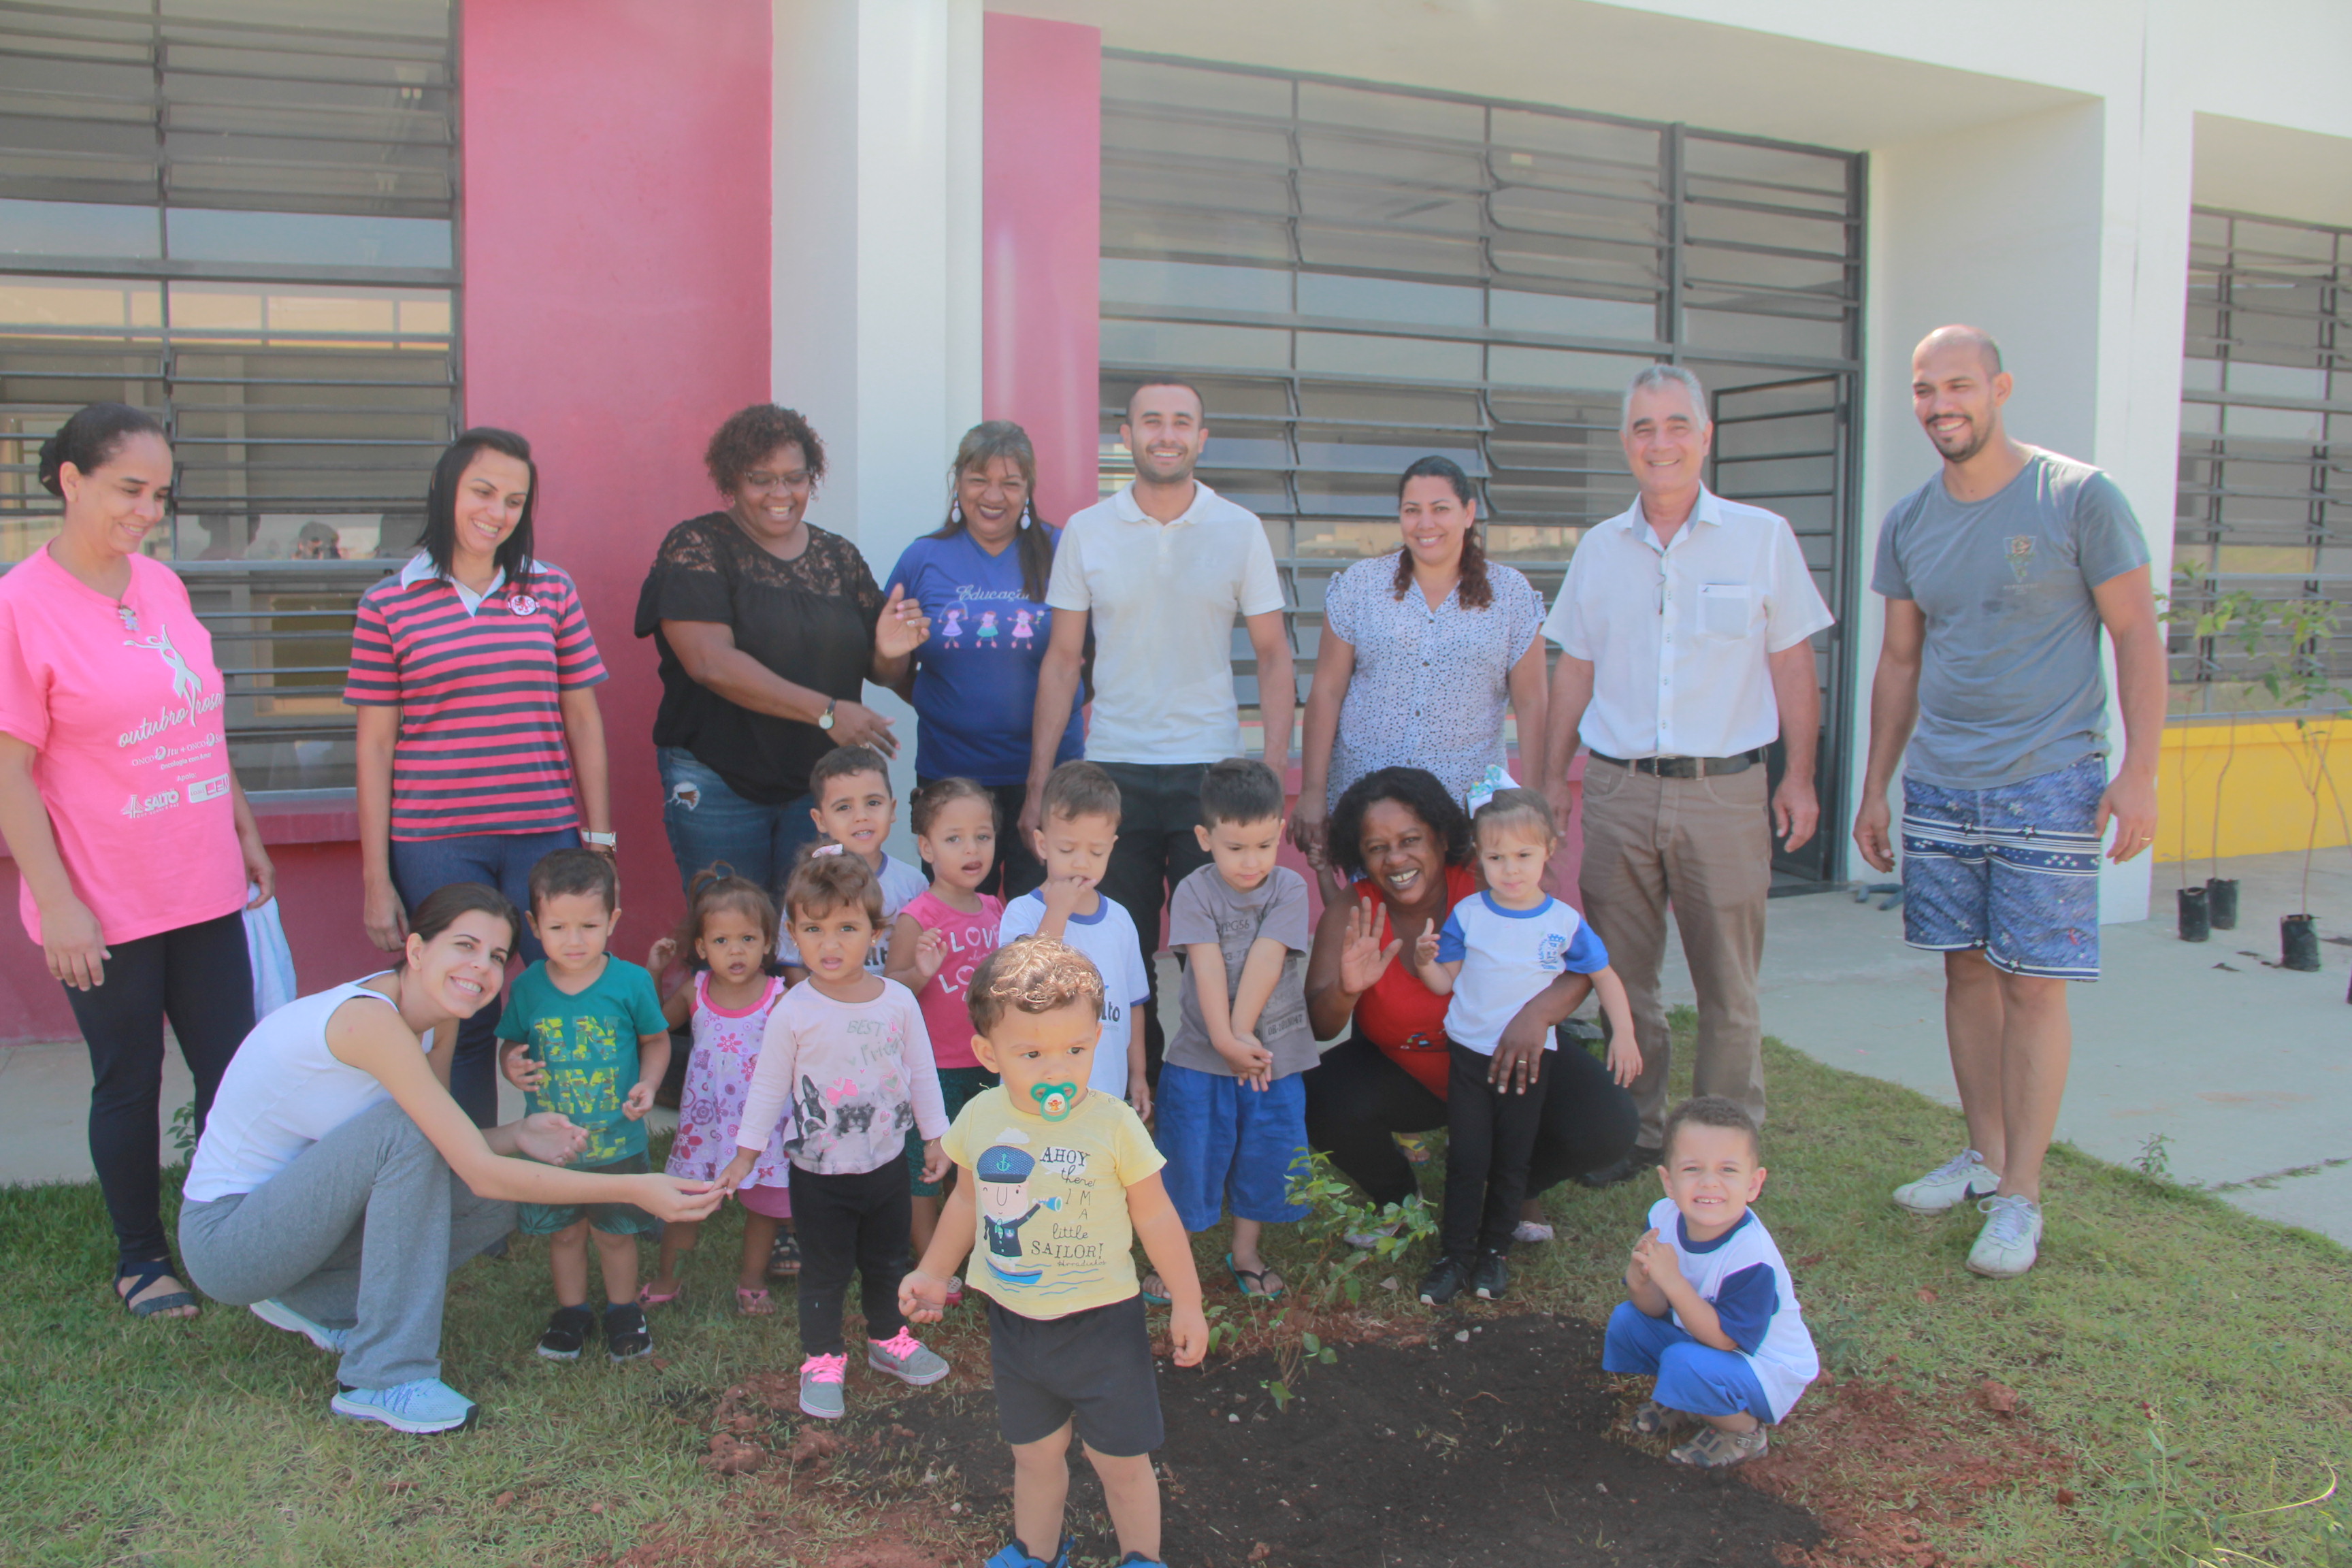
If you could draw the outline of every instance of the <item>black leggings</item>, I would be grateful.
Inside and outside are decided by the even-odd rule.
[[[1416,1190],[1412,1167],[1390,1134],[1432,1131],[1448,1124],[1446,1104],[1359,1032],[1327,1052],[1305,1076],[1307,1133],[1312,1148],[1328,1152],[1343,1173],[1357,1183],[1376,1205],[1400,1202]],[[1631,1094],[1612,1081],[1604,1065],[1574,1039],[1563,1039],[1559,1050],[1545,1053],[1540,1078],[1548,1080],[1529,1161],[1525,1193],[1537,1195],[1569,1177],[1604,1168],[1622,1158],[1634,1143],[1640,1120]]]
[[[64,990],[90,1054],[93,1085],[88,1131],[91,1156],[124,1266],[169,1257],[160,1212],[160,1103],[164,1056],[163,1025],[167,1016],[194,1080],[196,1134],[200,1136],[226,1068],[254,1024],[251,973],[242,914],[238,912],[110,946],[103,984],[85,992],[68,985]]]
[[[1536,1084],[1523,1094],[1488,1082],[1494,1058],[1453,1043],[1449,1048],[1448,1130],[1440,1242],[1445,1255],[1466,1259],[1477,1251],[1508,1254],[1528,1185],[1532,1152],[1556,1074],[1539,1071]]]
[[[898,1308],[898,1288],[909,1268],[911,1188],[906,1163],[895,1159],[872,1173],[823,1175],[793,1167],[790,1173],[793,1216],[803,1259],[797,1283],[799,1324],[804,1355],[844,1354],[843,1320],[847,1289],[853,1270],[859,1275],[866,1336],[877,1341],[893,1339],[905,1325]]]

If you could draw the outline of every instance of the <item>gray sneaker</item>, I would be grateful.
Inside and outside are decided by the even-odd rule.
[[[1897,1187],[1891,1195],[1895,1205],[1915,1215],[1928,1215],[1944,1214],[1966,1202],[1990,1195],[1999,1188],[2000,1175],[1989,1168],[1977,1151],[1965,1148],[1958,1155],[1918,1179]]]
[[[898,1335],[887,1341],[869,1341],[868,1366],[914,1386],[928,1386],[948,1376],[950,1364],[917,1340],[903,1325]]]
[[[810,1416],[838,1420],[845,1413],[844,1380],[845,1372],[845,1354],[811,1355],[805,1359],[800,1371],[799,1397],[801,1410]]]
[[[1669,1458],[1678,1463],[1702,1468],[1727,1468],[1762,1457],[1769,1449],[1766,1428],[1760,1425],[1746,1433],[1733,1434],[1708,1426],[1687,1441],[1669,1451]]]
[[[1976,1205],[1988,1218],[1967,1259],[1967,1268],[1978,1275],[1997,1279],[2012,1279],[2027,1273],[2038,1260],[2038,1244],[2044,1230],[2041,1205],[2023,1196],[2013,1195],[1988,1197]]]
[[[273,1299],[252,1303],[248,1309],[253,1314],[274,1328],[303,1335],[318,1349],[335,1353],[342,1352],[352,1329],[335,1328],[320,1323]]]

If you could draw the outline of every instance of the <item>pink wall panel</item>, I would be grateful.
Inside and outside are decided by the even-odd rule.
[[[983,100],[983,416],[1017,420],[1036,444],[1040,468],[1037,504],[1043,515],[1058,521],[1097,500],[1098,381],[1100,30],[1074,24],[991,13],[984,19]]]

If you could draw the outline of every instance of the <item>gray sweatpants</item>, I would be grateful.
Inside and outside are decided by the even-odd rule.
[[[324,1326],[352,1329],[338,1374],[345,1387],[376,1390],[437,1375],[446,1274],[507,1236],[515,1226],[515,1205],[475,1196],[397,1103],[386,1100],[336,1127],[264,1184],[249,1193],[183,1205],[179,1235],[182,1258],[194,1283],[209,1296],[234,1306],[274,1299]]]

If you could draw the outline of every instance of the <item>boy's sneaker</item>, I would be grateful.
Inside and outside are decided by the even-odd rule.
[[[1967,1258],[1967,1268],[1978,1275],[1997,1279],[2011,1279],[2023,1275],[2036,1264],[2043,1226],[2041,1205],[2021,1195],[1996,1196],[1982,1199],[1976,1207],[1989,1217]]]
[[[1478,1299],[1486,1300],[1501,1300],[1507,1292],[1509,1273],[1507,1262],[1503,1254],[1490,1251],[1481,1255],[1470,1275],[1470,1289]]]
[[[1628,1423],[1634,1433],[1648,1436],[1664,1435],[1696,1424],[1697,1418],[1690,1413],[1667,1407],[1654,1399],[1645,1402],[1634,1411]]]
[[[796,1276],[802,1271],[803,1260],[800,1246],[793,1230],[780,1226],[772,1247],[766,1271],[770,1278]]]
[[[1471,1270],[1469,1263],[1464,1259],[1449,1255],[1441,1257],[1423,1279],[1419,1290],[1419,1300],[1423,1305],[1441,1306],[1448,1304],[1458,1296],[1469,1281]]]
[[[330,1403],[333,1413],[355,1419],[374,1421],[404,1433],[426,1435],[463,1428],[473,1421],[478,1407],[437,1378],[417,1380],[380,1390],[341,1389]]]
[[[618,1363],[648,1355],[652,1349],[652,1341],[644,1308],[633,1301],[608,1305],[602,1321],[607,1353],[614,1362]]]
[[[1675,1462],[1703,1468],[1721,1468],[1738,1465],[1764,1456],[1769,1447],[1766,1428],[1760,1425],[1745,1433],[1729,1433],[1709,1426],[1685,1443],[1670,1450],[1668,1458]]]
[[[538,1355],[550,1360],[571,1361],[578,1359],[595,1327],[594,1315],[584,1306],[561,1307],[553,1313],[536,1347]]]
[[[1075,1543],[1075,1537],[1068,1537],[1064,1540],[1055,1557],[1050,1561],[1032,1556],[1016,1536],[983,1563],[982,1568],[1070,1568],[1070,1552]]]
[[[897,1335],[887,1341],[869,1340],[868,1366],[916,1387],[930,1385],[949,1375],[950,1364],[917,1340],[909,1329],[902,1327]]]
[[[799,1403],[803,1414],[819,1418],[838,1419],[845,1414],[844,1380],[845,1373],[845,1354],[807,1356],[800,1369]]]
[[[1897,1187],[1891,1195],[1895,1205],[1915,1215],[1930,1215],[1943,1214],[1965,1202],[1992,1194],[1998,1189],[2000,1175],[1986,1166],[1979,1152],[1965,1148],[1958,1155],[1918,1179]]]
[[[327,1327],[275,1300],[266,1300],[251,1304],[248,1310],[263,1321],[278,1329],[304,1335],[317,1349],[336,1353],[341,1353],[352,1330]]]

